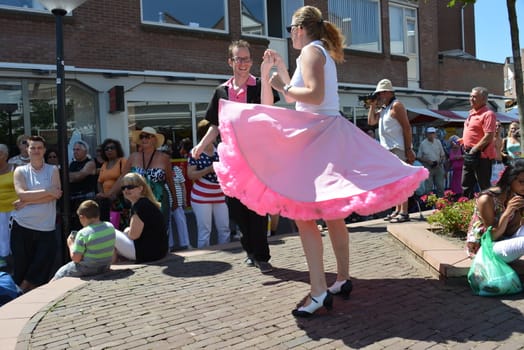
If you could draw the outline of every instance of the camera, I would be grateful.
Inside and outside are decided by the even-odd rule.
[[[365,105],[367,105],[371,102],[377,99],[378,96],[376,95],[379,95],[373,92],[366,95],[359,95],[358,98],[359,101],[363,101]]]

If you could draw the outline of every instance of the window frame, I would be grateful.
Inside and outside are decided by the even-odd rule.
[[[328,0],[327,7],[328,5],[328,20],[336,24],[342,31],[346,39],[346,44],[345,48],[357,51],[376,53],[383,53],[382,32],[382,22],[380,0],[360,0],[376,4],[376,22],[377,26],[375,29],[377,36],[374,41],[370,41],[369,43],[357,44],[353,44],[352,35],[352,26],[351,24],[348,31],[350,35],[344,29],[344,27],[341,22],[344,22],[344,18],[340,21],[335,18],[341,18],[340,14],[334,12],[333,7],[338,7],[342,5],[352,4],[346,0]],[[376,48],[370,49],[365,49],[364,44],[376,44]],[[357,20],[361,20],[365,16],[359,15],[354,18]],[[351,17],[349,21],[353,21]]]
[[[262,34],[258,34],[254,33],[244,32],[243,21],[243,8],[242,4],[244,0],[240,0],[240,11],[239,15],[240,21],[240,27],[241,35],[249,37],[261,37],[265,38],[269,37],[268,32],[268,22],[267,5],[267,1],[265,0],[257,0],[261,2],[262,2],[263,8],[263,15],[264,19],[263,28],[263,32]]]
[[[144,2],[147,2],[147,0],[140,0],[140,21],[142,24],[161,27],[166,28],[180,29],[193,31],[214,33],[229,34],[229,9],[227,0],[222,0],[223,4],[224,12],[224,29],[216,29],[205,27],[175,24],[162,22],[158,21],[154,21],[144,20]]]
[[[408,4],[396,2],[390,2],[388,6],[388,11],[391,16],[391,8],[394,7],[402,10],[402,26],[403,36],[402,40],[403,52],[394,52],[392,48],[391,29],[391,19],[390,22],[390,40],[389,44],[391,53],[397,55],[419,55],[419,46],[418,39],[419,41],[418,18],[418,7],[411,4]],[[408,21],[413,21],[415,28],[415,33],[414,44],[415,52],[408,52]],[[415,16],[408,15],[406,10],[411,10],[415,12]]]
[[[287,32],[286,28],[290,23],[292,16],[297,9],[304,6],[304,0],[282,0],[282,7],[281,11],[282,15],[282,38],[291,38],[291,33]],[[297,6],[291,6],[291,1],[293,1],[293,5],[297,5],[295,4],[298,3],[300,4]],[[294,10],[289,13],[287,11],[291,9],[289,8],[295,8],[295,10]]]
[[[41,4],[39,2],[35,0],[31,2],[35,3],[35,2],[41,6],[41,8],[29,7],[20,6],[4,4],[0,1],[0,9],[12,10],[19,11],[24,11],[41,13],[46,12],[44,13],[49,13],[49,11]]]
[[[8,11],[21,12],[37,14],[43,14],[51,16],[53,16],[53,14],[41,4],[36,0],[32,1],[38,3],[40,7],[39,8],[31,7],[16,6],[12,5],[2,4],[0,0],[0,10],[3,11]],[[74,11],[71,11],[66,14],[66,16],[71,16]]]

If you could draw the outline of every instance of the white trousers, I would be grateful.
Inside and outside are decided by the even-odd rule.
[[[518,259],[524,255],[524,226],[521,226],[519,230],[512,236],[508,238],[498,241],[493,242],[493,249],[494,253],[508,263]]]
[[[212,222],[214,218],[216,228],[218,235],[218,244],[226,243],[230,241],[230,236],[229,217],[228,208],[226,203],[196,203],[192,201],[191,205],[196,219],[198,235],[198,248],[206,247],[210,245],[210,236],[212,228]]]
[[[134,243],[123,231],[115,230],[116,235],[115,238],[115,249],[117,250],[118,254],[129,260],[136,261],[136,253]]]
[[[173,226],[173,221],[176,225],[178,236],[178,242],[180,247],[189,247],[190,243],[188,230],[186,218],[184,210],[182,207],[178,207],[178,208],[172,211],[170,215],[168,232],[169,244],[170,248],[174,247]]]
[[[12,212],[10,211],[8,212],[0,212],[0,257],[5,257],[9,256],[10,252],[10,235],[9,222]]]

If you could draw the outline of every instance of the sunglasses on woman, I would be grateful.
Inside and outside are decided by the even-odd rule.
[[[122,191],[126,190],[130,190],[134,189],[138,187],[137,185],[123,185],[122,187],[121,185],[121,189]]]
[[[154,136],[152,135],[147,133],[143,133],[139,135],[139,138],[142,139],[149,139]]]

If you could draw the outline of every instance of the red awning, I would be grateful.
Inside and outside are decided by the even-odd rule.
[[[462,122],[465,120],[457,116],[449,115],[449,116],[438,113],[438,111],[433,111],[429,109],[416,108],[406,107],[408,113],[408,117],[411,123],[414,124],[432,123],[439,124],[446,124],[452,122]]]

